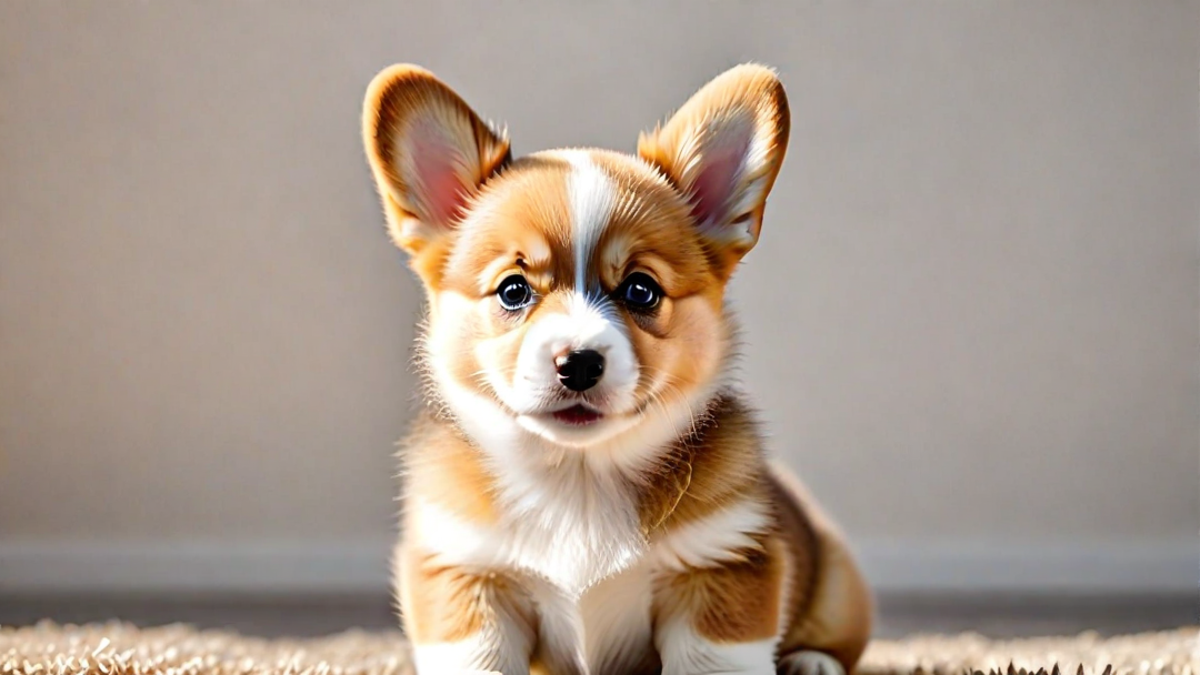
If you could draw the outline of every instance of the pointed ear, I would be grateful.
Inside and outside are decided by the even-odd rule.
[[[452,230],[470,198],[487,178],[510,160],[509,139],[486,124],[458,95],[428,71],[414,65],[400,64],[384,69],[371,81],[366,94],[363,113],[363,135],[367,157],[383,203],[390,235],[397,246],[413,254]]]
[[[759,235],[765,203],[782,163],[789,133],[790,114],[783,86],[773,71],[763,66],[747,64],[735,67],[718,76],[699,90],[663,125],[639,138],[638,150],[641,157],[661,169],[680,191],[690,198],[696,224],[731,266],[756,244]]]

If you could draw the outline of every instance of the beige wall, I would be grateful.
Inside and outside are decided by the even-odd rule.
[[[416,61],[438,72],[483,113],[508,123],[518,153],[569,143],[632,149],[637,135],[720,69],[749,58],[777,65],[789,89],[794,118],[790,153],[768,209],[762,242],[743,267],[733,293],[746,326],[745,377],[770,422],[775,444],[858,541],[1133,546],[1194,538],[1200,525],[1200,330],[1197,220],[1199,7],[1198,2],[791,2],[523,3],[13,1],[0,3],[0,546],[41,542],[375,540],[393,528],[393,443],[402,433],[414,379],[405,371],[418,291],[383,232],[358,137],[360,95],[376,70],[398,60]]]

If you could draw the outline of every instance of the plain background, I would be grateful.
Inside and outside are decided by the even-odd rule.
[[[769,424],[774,449],[798,470],[848,532],[878,584],[1195,589],[1200,502],[1200,272],[1198,253],[1200,2],[1151,1],[491,3],[12,0],[0,4],[0,585],[66,587],[166,585],[382,587],[395,512],[394,443],[403,433],[414,389],[407,363],[419,288],[386,238],[358,136],[363,88],[380,68],[400,60],[420,63],[446,79],[483,115],[507,124],[518,154],[555,146],[598,145],[625,150],[711,76],[745,59],[778,67],[794,110],[790,150],[767,210],[762,240],[740,271],[732,292],[746,331],[742,374]]]

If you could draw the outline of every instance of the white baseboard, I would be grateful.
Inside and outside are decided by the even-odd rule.
[[[0,541],[0,592],[202,592],[389,593],[389,540],[262,542],[187,541],[181,542]],[[1195,593],[1200,587],[1200,538],[1181,538],[1130,542],[1092,542],[1048,544],[1043,542],[860,540],[854,545],[866,573],[877,593],[929,593],[966,591],[1022,593]]]
[[[1130,541],[1043,542],[953,541],[942,540],[925,542],[865,540],[855,547],[864,570],[876,589],[886,592],[938,593],[943,592],[1152,594],[1157,593],[1196,593],[1200,588],[1200,536]]]
[[[148,541],[95,542],[63,541],[34,541],[0,542],[0,591],[95,592],[209,592],[213,593],[288,592],[389,592],[390,542],[375,540],[346,540],[264,542],[193,540],[178,542]]]

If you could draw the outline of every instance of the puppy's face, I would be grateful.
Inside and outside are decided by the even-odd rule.
[[[506,139],[487,126],[454,93],[425,70],[398,65],[379,74],[369,88],[364,115],[365,142],[395,243],[407,251],[425,287],[430,307],[423,352],[439,396],[466,426],[501,434],[510,426],[565,447],[592,447],[645,427],[670,427],[691,417],[718,377],[728,349],[729,329],[723,306],[725,285],[737,261],[757,240],[765,199],[780,165],[787,136],[787,105],[776,77],[766,69],[746,65],[727,72],[696,94],[665,126],[641,138],[638,157],[597,150],[548,151],[512,161]]]
[[[723,353],[722,282],[691,223],[687,203],[645,164],[613,153],[573,151],[546,153],[515,162],[485,187],[461,221],[437,278],[428,280],[433,309],[427,347],[438,373],[458,387],[499,405],[525,429],[562,444],[588,444],[626,429],[657,406],[670,405],[711,379]]]

